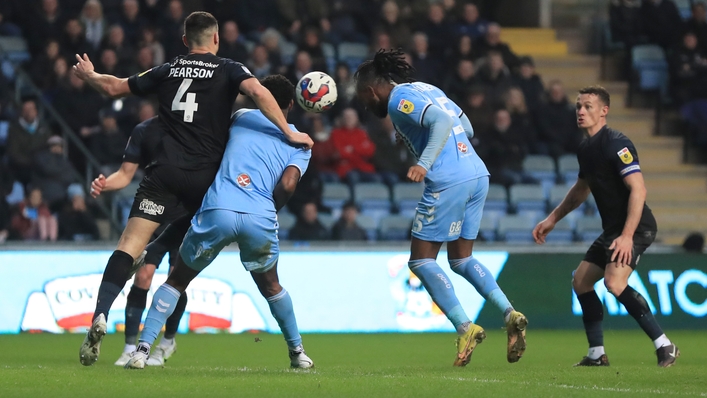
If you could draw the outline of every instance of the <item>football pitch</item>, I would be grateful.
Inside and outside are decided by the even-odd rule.
[[[455,352],[454,334],[322,334],[304,335],[304,343],[317,368],[309,371],[291,371],[282,335],[269,334],[213,335],[178,335],[178,350],[164,367],[128,371],[113,365],[122,350],[122,335],[108,335],[104,341],[99,361],[92,367],[82,367],[78,361],[78,350],[82,335],[21,334],[0,336],[0,397],[127,397],[132,396],[169,397],[488,397],[655,396],[659,395],[707,397],[707,368],[704,357],[707,347],[704,331],[670,331],[669,336],[679,345],[682,355],[675,366],[667,369],[658,368],[652,345],[640,331],[606,331],[605,340],[611,366],[602,368],[572,368],[573,364],[587,352],[583,331],[540,331],[528,329],[528,351],[518,364],[505,363],[505,332],[490,330],[486,341],[477,348],[469,365],[464,368],[451,367]]]

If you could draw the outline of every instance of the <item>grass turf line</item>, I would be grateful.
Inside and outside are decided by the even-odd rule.
[[[606,347],[612,366],[607,368],[575,368],[571,366],[587,352],[583,331],[536,331],[529,329],[529,350],[518,364],[507,364],[505,358],[505,335],[499,331],[490,331],[488,339],[480,345],[466,368],[451,367],[455,354],[453,334],[374,334],[304,335],[305,347],[317,366],[313,371],[291,371],[282,335],[177,335],[178,351],[165,368],[149,368],[143,371],[129,371],[113,365],[122,350],[123,335],[108,335],[104,341],[99,361],[92,367],[82,367],[78,361],[78,350],[83,335],[0,335],[0,397],[72,397],[89,395],[101,397],[123,397],[133,395],[176,397],[186,396],[231,397],[383,397],[502,396],[547,397],[600,396],[643,397],[661,395],[707,397],[707,369],[702,356],[707,347],[703,332],[685,331],[668,333],[684,352],[676,366],[668,369],[658,369],[652,345],[640,331],[606,331]]]

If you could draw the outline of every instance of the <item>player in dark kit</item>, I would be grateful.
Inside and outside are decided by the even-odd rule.
[[[594,289],[594,284],[603,278],[607,288],[623,305],[654,343],[659,366],[666,367],[673,365],[680,353],[678,349],[665,335],[653,315],[644,297],[628,285],[628,278],[638,264],[641,255],[654,241],[657,230],[656,220],[645,202],[646,190],[636,149],[630,140],[621,133],[608,127],[606,121],[610,103],[609,93],[602,87],[595,86],[580,89],[576,104],[577,123],[588,135],[577,150],[580,169],[577,181],[557,208],[533,229],[533,237],[538,244],[545,243],[545,238],[559,220],[583,203],[591,192],[595,198],[602,221],[603,232],[591,246],[574,274],[573,287],[583,311],[583,321],[589,344],[588,354],[576,366],[608,366],[609,362],[604,350],[602,324],[604,307]]]
[[[107,177],[101,174],[91,184],[91,195],[95,198],[105,192],[123,189],[131,182],[138,168],[146,169],[150,167],[157,155],[164,133],[158,117],[153,117],[137,125],[133,130],[127,144],[120,169]],[[175,243],[168,247],[160,245],[154,245],[146,252],[144,265],[137,270],[134,282],[127,297],[125,312],[125,347],[121,356],[114,364],[118,366],[124,366],[135,349],[142,315],[146,307],[147,296],[155,272],[167,252],[170,254],[170,264],[172,268],[178,256],[179,243]],[[149,366],[161,366],[176,350],[176,342],[175,337],[178,326],[187,304],[187,296],[185,292],[180,296],[174,311],[166,322],[164,335],[159,345],[153,350],[148,361]],[[186,215],[187,211],[181,205],[169,210],[170,214],[165,215],[165,222],[153,234],[152,241],[161,234],[170,222]]]
[[[249,96],[268,119],[276,125],[291,142],[311,146],[312,142],[308,135],[291,131],[275,99],[241,63],[215,56],[219,46],[218,23],[210,13],[194,12],[185,19],[183,41],[190,51],[187,55],[178,56],[170,62],[125,79],[96,73],[92,64],[86,55],[76,57],[78,62],[74,67],[74,73],[104,95],[116,98],[133,94],[142,96],[156,93],[159,103],[159,116],[166,133],[154,164],[148,171],[137,192],[128,223],[113,254],[107,264],[100,287],[92,324],[80,349],[80,362],[88,367],[98,359],[101,341],[107,329],[106,316],[112,304],[131,274],[131,269],[140,264],[138,259],[153,233],[171,210],[181,203],[190,214],[176,221],[164,232],[172,235],[172,241],[180,241],[188,228],[191,216],[196,212],[217,171],[227,142],[232,106],[239,92]]]

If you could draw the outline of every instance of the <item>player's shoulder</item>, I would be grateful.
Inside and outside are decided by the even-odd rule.
[[[621,132],[617,130],[611,128],[607,126],[606,131],[603,137],[604,139],[604,143],[611,147],[618,145],[633,145],[632,141],[625,135]]]
[[[408,115],[416,111],[420,111],[426,104],[430,103],[429,98],[427,98],[419,88],[414,86],[413,83],[406,83],[395,86],[391,93],[388,105],[389,114],[398,114],[400,113]]]

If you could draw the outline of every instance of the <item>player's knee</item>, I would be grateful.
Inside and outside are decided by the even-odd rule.
[[[134,284],[138,287],[144,289],[149,289],[155,272],[154,266],[147,264],[138,270],[138,271],[135,275]]]
[[[609,277],[605,277],[604,281],[605,287],[606,285],[607,290],[615,296],[619,296],[627,286],[627,282],[621,278]]]
[[[590,291],[594,289],[593,283],[589,283],[582,278],[578,278],[579,277],[573,277],[572,282],[573,289],[577,295],[579,295]]]

